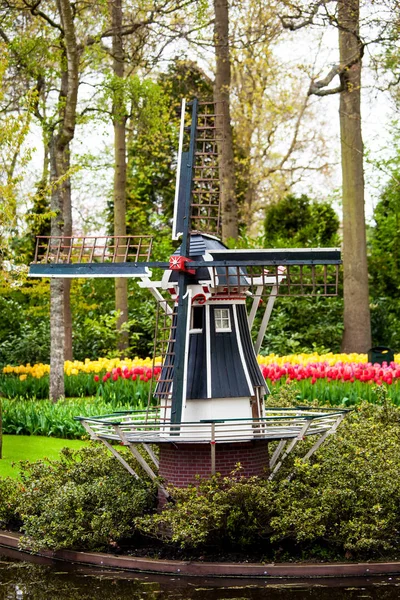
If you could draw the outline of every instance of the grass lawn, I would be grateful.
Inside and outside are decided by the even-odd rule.
[[[51,437],[35,436],[9,435],[3,435],[3,457],[0,461],[0,477],[4,477],[8,476],[16,478],[19,473],[18,465],[12,467],[12,463],[22,460],[28,460],[33,461],[45,458],[53,459],[57,459],[62,448],[67,446],[76,450],[89,443],[84,441],[78,440],[59,439]]]

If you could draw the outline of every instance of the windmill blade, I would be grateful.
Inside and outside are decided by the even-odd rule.
[[[182,101],[176,181],[172,235],[172,239],[176,240],[183,236],[186,220],[189,224],[189,233],[200,230],[204,233],[219,235],[221,225],[220,202],[219,169],[218,156],[223,137],[219,125],[219,119],[222,115],[222,109],[213,102],[200,102],[196,99],[190,102]]]
[[[254,297],[263,295],[267,288],[274,296],[303,296],[307,295],[334,296],[338,294],[339,278],[339,268],[341,261],[340,249],[326,248],[316,249],[283,249],[273,250],[269,249],[249,250],[209,250],[212,260],[208,261],[194,261],[189,264],[194,270],[207,266],[213,271],[213,285],[225,293],[246,292]]]
[[[39,236],[37,240],[34,260],[29,269],[29,276],[34,277],[84,278],[101,277],[145,277],[150,275],[149,267],[158,264],[149,262],[153,238],[149,236],[75,236],[71,237],[59,236]]]
[[[186,101],[184,98],[181,104],[181,116],[179,137],[178,156],[174,205],[173,223],[172,230],[172,239],[176,240],[183,235],[184,223],[184,191],[188,183],[187,180],[188,171],[187,167],[188,161],[188,152],[183,157],[183,147],[185,123]]]
[[[180,423],[184,401],[185,380],[187,371],[187,324],[189,312],[188,283],[188,272],[185,264],[190,250],[191,197],[197,121],[198,100],[194,99],[190,104],[192,112],[190,130],[190,140],[186,168],[187,184],[182,193],[178,192],[177,197],[181,205],[177,212],[183,215],[182,228],[182,240],[178,257],[171,257],[171,264],[178,273],[178,300],[176,312],[176,325],[174,346],[175,350],[171,405],[171,423]]]
[[[341,264],[341,258],[340,249],[334,248],[312,248],[308,249],[300,248],[289,248],[287,249],[259,249],[209,250],[212,256],[216,266],[224,266],[228,263],[234,266],[244,266],[259,265],[266,266],[294,264]]]

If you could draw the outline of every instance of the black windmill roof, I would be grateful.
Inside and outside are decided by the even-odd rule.
[[[205,260],[207,254],[212,254],[216,250],[225,250],[229,252],[228,247],[215,237],[207,234],[202,234],[198,233],[190,236],[189,254],[188,258],[201,260]],[[210,274],[207,267],[199,267],[189,283],[197,283],[200,281],[210,281]],[[226,271],[224,267],[217,267],[218,280],[219,286],[227,286]],[[234,267],[228,267],[228,279],[231,275],[233,281],[237,282],[237,269]],[[172,283],[177,283],[178,279],[178,273],[171,270],[168,281]],[[241,280],[241,285],[245,286],[249,284],[244,277]],[[181,246],[174,253],[175,256],[180,254]],[[245,269],[241,268],[241,273],[245,274]]]

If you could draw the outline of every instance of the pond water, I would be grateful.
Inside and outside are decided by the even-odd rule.
[[[368,579],[361,578],[301,581],[278,580],[270,581],[230,579],[197,579],[116,572],[101,571],[75,567],[66,567],[63,563],[55,564],[45,560],[32,558],[32,562],[25,562],[17,559],[14,551],[7,551],[7,555],[0,555],[0,600],[141,600],[307,600],[352,600],[361,599],[384,600],[397,600],[400,596],[400,577]]]

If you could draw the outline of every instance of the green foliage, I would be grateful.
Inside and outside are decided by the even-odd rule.
[[[382,194],[381,198],[375,208],[374,213],[375,226],[370,229],[368,242],[369,248],[368,264],[370,279],[370,294],[372,298],[371,309],[371,325],[374,345],[386,345],[396,350],[400,348],[400,303],[398,299],[400,288],[400,187],[399,182],[400,172],[398,164],[399,159],[397,156],[389,165],[392,177]]]
[[[0,365],[13,364],[22,364],[48,361],[50,343],[49,336],[49,284],[42,281],[26,281],[15,278],[6,278],[0,274]]]
[[[253,544],[269,528],[268,524],[270,511],[273,504],[272,487],[256,477],[250,478],[241,477],[240,470],[230,478],[217,475],[207,480],[199,480],[199,485],[186,488],[172,488],[172,493],[175,503],[169,505],[162,513],[146,516],[136,520],[136,526],[144,533],[170,543],[176,543],[183,548],[193,548],[206,545],[228,546],[245,548]]]
[[[275,531],[271,541],[284,538],[291,539],[297,543],[306,543],[312,547],[316,545],[329,547],[334,551],[349,551],[362,556],[396,550],[398,545],[400,520],[399,503],[399,492],[395,474],[400,464],[399,439],[400,432],[399,421],[400,414],[398,409],[385,405],[378,407],[363,405],[357,412],[349,416],[330,443],[324,446],[313,463],[305,464],[297,460],[295,464],[295,476],[291,482],[281,480],[280,513],[270,521]]]
[[[48,283],[34,279],[17,286],[3,281],[0,298],[0,366],[43,362],[48,364],[50,353],[49,301]],[[114,288],[109,279],[85,279],[72,281],[71,302],[73,317],[73,342],[74,358],[78,360],[95,359],[101,356],[117,356],[117,345],[116,318]],[[131,342],[131,347],[124,352],[124,356],[140,356],[144,358],[152,352],[155,322],[155,303],[147,290],[138,288],[136,281],[129,281],[129,299],[130,320],[128,324]],[[164,260],[173,252],[170,240],[162,238],[158,242],[153,257]]]
[[[94,416],[102,414],[108,414],[114,411],[131,409],[132,405],[123,404],[116,399],[110,403],[99,400],[76,399],[72,400],[61,400],[55,404],[45,400],[23,400],[19,399],[11,400],[4,398],[2,402],[3,408],[3,433],[8,434],[52,436],[60,438],[79,439],[87,435],[80,422],[75,420],[75,416]]]
[[[32,364],[49,361],[50,352],[50,324],[49,320],[36,319],[32,322],[28,321],[21,322],[16,332],[9,331],[5,339],[0,344],[0,364]]]
[[[154,228],[159,230],[172,216],[174,192],[174,174],[172,163],[175,154],[173,150],[174,143],[177,136],[176,122],[171,119],[171,111],[170,100],[160,85],[148,80],[142,83],[133,100],[132,126],[135,132],[130,141],[128,151],[128,177],[127,224],[129,233],[149,233]]]
[[[372,279],[371,293],[376,297],[384,296],[394,298],[398,297],[400,289],[400,187],[399,183],[400,171],[396,171],[384,192],[374,211],[374,218],[376,225],[372,229],[370,239],[369,273]]]
[[[395,297],[381,297],[379,298],[373,298],[370,306],[371,312],[371,323],[373,346],[387,346],[396,351],[400,351],[400,300]],[[370,290],[373,295],[373,288]]]
[[[11,478],[7,477],[8,478],[0,478],[0,528],[8,528],[6,527],[14,528],[20,525],[17,509],[17,505],[20,498],[21,489],[18,482]]]
[[[316,297],[286,298],[277,298],[274,307],[261,350],[262,354],[274,353],[281,355],[302,352],[339,352],[343,333],[343,302],[341,298],[320,298]],[[312,201],[305,195],[297,196],[289,194],[278,203],[270,205],[266,210],[265,223],[265,237],[256,242],[257,247],[299,247],[334,246],[338,244],[337,232],[339,227],[338,217],[329,203]],[[247,238],[243,245],[254,245]]]
[[[282,298],[276,300],[261,350],[261,354],[265,355],[273,353],[283,356],[291,353],[314,352],[323,353],[327,351],[339,352],[343,329],[343,300],[339,298],[320,298],[316,297],[292,298]]]
[[[400,489],[397,483],[397,474],[400,467],[400,411],[386,402],[379,406],[364,404],[348,416],[336,434],[320,449],[310,462],[305,463],[295,454],[276,480],[270,481],[259,478],[243,479],[237,471],[229,478],[217,476],[199,483],[198,487],[172,490],[177,503],[169,505],[162,513],[137,519],[136,525],[147,534],[185,548],[203,548],[208,546],[243,550],[251,546],[265,557],[336,558],[346,556],[370,558],[397,551],[400,538]],[[301,445],[313,443],[307,440],[298,445],[299,452],[304,450]]]
[[[129,137],[128,150],[128,172],[127,223],[128,233],[157,232],[157,246],[164,235],[169,241],[171,234],[171,227],[175,189],[177,146],[180,118],[178,107],[182,98],[191,99],[194,95],[204,99],[212,96],[212,83],[196,64],[188,60],[173,60],[166,73],[161,74],[157,82],[146,80],[137,83],[131,102],[130,126],[136,134]]]
[[[339,219],[329,202],[321,202],[311,201],[309,197],[303,194],[299,196],[289,194],[279,202],[268,206],[265,212],[265,247],[323,247],[337,246],[338,242]]]
[[[155,502],[155,487],[144,479],[136,480],[126,470],[105,448],[92,446],[75,451],[66,448],[62,450],[58,461],[39,461],[35,463],[24,462],[21,476],[23,488],[17,510],[23,522],[24,535],[21,540],[21,547],[36,550],[47,548],[51,549],[72,548],[92,550],[99,550],[115,546],[121,539],[134,536],[134,518],[151,509]]]

